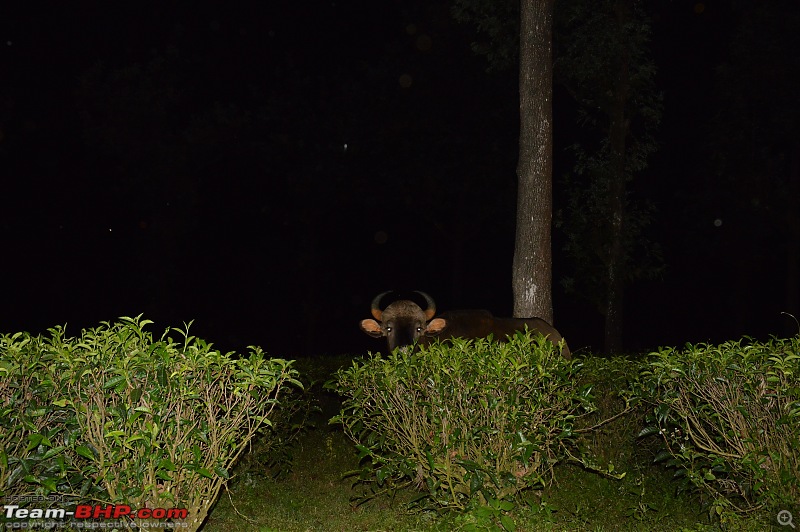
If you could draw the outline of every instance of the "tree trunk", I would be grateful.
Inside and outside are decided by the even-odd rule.
[[[515,248],[513,270],[514,317],[538,316],[552,323],[553,316],[551,284],[552,280],[551,240],[552,206],[552,26],[554,0],[522,0],[520,28],[520,152],[517,170],[518,190]]]
[[[624,44],[619,60],[614,99],[611,109],[609,138],[610,142],[610,167],[609,212],[611,219],[610,227],[611,231],[606,266],[606,282],[607,290],[605,306],[604,348],[606,353],[618,353],[622,348],[623,310],[625,280],[622,274],[624,270],[625,250],[623,239],[626,202],[626,183],[627,179],[626,158],[626,143],[629,127],[629,119],[625,112],[630,91],[628,46]],[[624,0],[620,0],[615,7],[618,26],[622,32],[628,19],[628,3]]]

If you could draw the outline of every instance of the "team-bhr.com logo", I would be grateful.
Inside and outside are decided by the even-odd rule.
[[[55,508],[46,509],[34,508],[21,508],[17,505],[5,505],[4,517],[11,519],[55,519],[71,517],[75,519],[118,519],[122,518],[143,519],[186,519],[188,515],[188,510],[184,508],[142,508],[135,510],[128,505],[89,505],[83,504],[77,506],[74,511]]]

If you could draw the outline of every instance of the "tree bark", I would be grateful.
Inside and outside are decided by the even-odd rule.
[[[518,183],[517,215],[515,248],[512,271],[513,279],[514,317],[540,317],[553,323],[551,236],[552,213],[552,25],[554,0],[522,0],[520,27],[520,152],[517,170]]]

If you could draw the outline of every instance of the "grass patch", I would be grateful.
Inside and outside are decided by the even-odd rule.
[[[416,513],[406,510],[404,506],[415,494],[407,491],[397,495],[395,499],[380,497],[358,507],[351,506],[350,499],[359,493],[350,480],[341,478],[343,472],[357,468],[357,460],[352,444],[339,429],[321,428],[307,433],[298,444],[293,470],[276,479],[252,473],[234,483],[230,491],[223,494],[203,528],[204,532],[273,532],[316,531],[320,532],[371,531],[414,531],[493,530],[484,521],[469,514],[449,513],[441,516],[431,512]],[[677,495],[669,472],[655,467],[637,474],[632,473],[619,482],[571,465],[563,465],[556,468],[557,483],[546,491],[530,495],[518,504],[510,514],[518,532],[582,530],[609,531],[711,531],[724,529],[711,524],[700,502],[688,495]],[[768,529],[769,523],[760,518],[751,518],[728,524],[724,530],[760,531]]]
[[[418,530],[429,525],[427,516],[411,514],[403,510],[401,500],[395,499],[395,505],[385,498],[357,507],[351,506],[350,499],[355,493],[350,480],[342,479],[343,473],[358,466],[353,446],[339,429],[321,427],[306,434],[298,444],[292,469],[275,480],[267,470],[261,474],[251,471],[234,483],[230,491],[222,496],[205,526],[204,531],[307,531],[404,530]]]

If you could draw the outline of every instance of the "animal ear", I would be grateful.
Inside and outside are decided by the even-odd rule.
[[[373,337],[377,338],[382,336],[383,332],[379,323],[372,319],[365,319],[360,322],[360,328],[367,334]]]
[[[434,336],[440,334],[447,326],[447,321],[442,318],[435,318],[429,322],[426,328],[426,334],[430,336]]]

